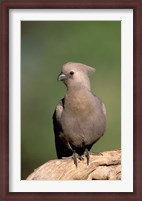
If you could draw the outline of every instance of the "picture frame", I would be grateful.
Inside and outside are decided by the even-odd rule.
[[[140,80],[141,76],[141,71],[140,67],[141,61],[141,45],[140,41],[141,15],[142,6],[140,1],[136,0],[128,1],[127,0],[123,1],[104,0],[100,1],[53,1],[40,1],[2,1],[1,3],[1,80],[1,118],[1,152],[0,156],[1,164],[1,170],[0,174],[1,178],[1,201],[8,200],[6,201],[17,200],[115,200],[113,199],[122,200],[141,200],[141,182],[142,176],[140,171],[141,163],[141,155],[140,157],[141,149],[140,139],[141,127],[141,112],[140,114],[141,109],[140,105],[141,95],[141,84]],[[108,192],[108,193],[103,192],[99,193],[87,192],[69,193],[65,192],[59,193],[60,192],[49,193],[51,192],[43,193],[40,192],[32,193],[9,192],[9,131],[9,13],[10,9],[39,9],[44,9],[46,8],[51,9],[112,9],[133,9],[134,13],[134,30],[133,34],[134,40],[134,65],[133,69],[134,83],[133,87],[134,91],[134,103],[133,107],[134,113],[134,165],[134,191],[130,193],[129,192],[121,193]]]

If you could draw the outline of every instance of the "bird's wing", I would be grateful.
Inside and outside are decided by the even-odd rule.
[[[97,99],[99,101],[102,107],[102,110],[105,116],[106,116],[106,109],[105,105],[99,97],[94,94],[93,94],[96,100]]]
[[[64,137],[64,141],[63,138],[61,141],[61,136],[64,136],[66,135],[63,133],[61,120],[61,116],[64,109],[64,99],[62,99],[58,104],[56,107],[56,108],[53,115],[53,124],[55,139],[55,143],[57,155],[58,158],[66,157],[72,155],[72,151],[68,148],[68,143],[69,142],[65,141],[65,137]]]
[[[103,114],[101,116],[101,121],[103,122],[101,126],[102,130],[103,130],[102,135],[106,130],[106,109],[105,105],[102,101],[98,96],[94,95],[95,99],[95,101],[97,101],[100,105],[100,107],[97,107],[101,109],[99,113],[99,114]]]

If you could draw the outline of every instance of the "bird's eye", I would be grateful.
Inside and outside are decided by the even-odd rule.
[[[72,71],[71,70],[70,75],[73,75],[75,73]]]

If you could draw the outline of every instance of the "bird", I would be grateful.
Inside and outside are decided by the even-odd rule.
[[[68,157],[72,157],[75,165],[77,166],[77,159],[82,159],[83,154],[87,160],[87,165],[89,165],[90,157],[90,150],[95,143],[102,137],[106,130],[106,109],[104,104],[101,99],[91,92],[90,79],[89,80],[90,73],[96,72],[96,69],[85,64],[73,62],[69,62],[64,64],[58,77],[58,80],[63,82],[66,86],[66,91],[65,95],[58,103],[53,114],[53,126],[55,139],[55,143],[56,151],[58,159],[60,159]]]

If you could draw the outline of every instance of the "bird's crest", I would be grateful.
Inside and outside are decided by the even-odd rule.
[[[70,62],[66,63],[63,67],[67,67],[71,66],[77,68],[79,68],[81,70],[82,69],[85,73],[89,74],[87,73],[93,73],[97,70],[93,67],[91,67],[85,64],[74,62]]]

